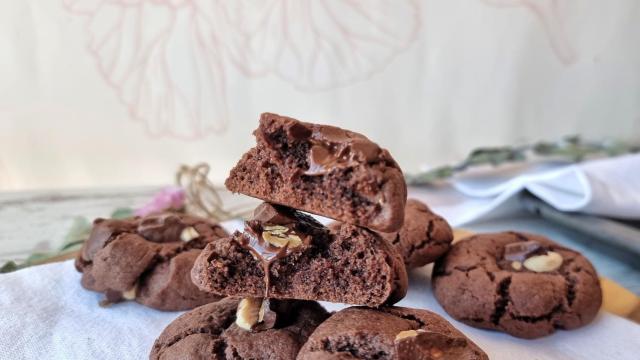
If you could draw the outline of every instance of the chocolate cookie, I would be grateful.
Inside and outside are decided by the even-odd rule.
[[[147,217],[122,220],[95,219],[91,235],[84,245],[75,262],[76,269],[83,273],[81,283],[87,289],[106,294],[106,304],[127,300],[134,300],[149,307],[169,311],[190,309],[203,304],[218,300],[219,297],[199,290],[191,281],[190,272],[196,258],[207,243],[228,235],[221,227],[204,219],[186,215],[166,213]]]
[[[232,236],[209,244],[199,256],[192,271],[192,278],[195,284],[203,290],[226,296],[255,297],[316,300],[374,306],[396,302],[403,298],[407,289],[407,275],[401,257],[393,247],[376,233],[360,227],[344,224],[331,231],[309,216],[289,208],[264,203],[256,209],[253,219],[247,222],[244,233],[236,232]]]
[[[153,345],[149,358],[153,360],[188,359],[227,359],[282,360],[295,359],[299,350],[316,327],[329,316],[318,303],[310,301],[288,301],[272,302],[270,310],[273,320],[268,327],[260,330],[245,330],[242,326],[245,320],[238,320],[247,315],[246,309],[238,309],[239,300],[228,298],[215,303],[204,305],[182,315],[168,325]]]
[[[254,131],[258,145],[247,152],[231,172],[225,184],[229,190],[316,214],[379,231],[390,232],[399,230],[403,223],[406,187],[403,175],[398,165],[388,152],[362,135],[335,127],[301,122],[291,118],[265,112],[261,117],[258,129]]]
[[[459,360],[488,359],[487,355],[475,344],[439,315],[423,310],[399,307],[384,307],[377,309],[358,307],[351,307],[334,314],[314,331],[298,355],[298,360],[351,359],[410,360],[451,359]]]
[[[602,303],[602,293],[596,272],[588,260],[577,252],[561,246],[542,236],[524,233],[507,232],[477,235],[456,243],[448,253],[437,261],[433,273],[433,287],[436,298],[446,311],[454,318],[475,327],[501,330],[514,336],[525,338],[535,338],[549,335],[557,329],[575,329],[588,323],[595,317]]]
[[[405,207],[405,212],[404,223],[400,231],[393,233],[380,233],[383,237],[393,244],[402,255],[405,263],[408,269],[419,267],[423,266],[434,261],[448,250],[453,239],[453,233],[451,228],[447,222],[440,216],[432,212],[427,205],[415,199],[409,199]]]

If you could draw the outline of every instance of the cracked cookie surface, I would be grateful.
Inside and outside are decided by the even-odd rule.
[[[149,357],[151,360],[188,359],[216,359],[295,360],[299,350],[316,327],[328,317],[328,313],[315,301],[279,301],[275,323],[272,328],[261,331],[245,331],[236,324],[236,311],[239,299],[226,298],[218,302],[204,305],[180,316],[165,328],[154,344]]]
[[[453,239],[453,233],[451,228],[445,219],[431,211],[428,206],[416,199],[408,199],[405,208],[404,224],[398,232],[392,233],[380,233],[382,237],[391,242],[401,254],[406,265],[407,269],[417,268],[433,262],[448,250]]]
[[[81,285],[87,289],[106,294],[105,305],[125,300],[133,300],[150,307],[166,311],[185,310],[220,299],[220,297],[209,294],[198,289],[191,281],[190,272],[195,260],[205,245],[228,234],[218,225],[201,218],[181,214],[166,213],[144,217],[120,220],[110,219],[96,219],[90,236],[83,246],[75,262],[76,269],[82,273]]]
[[[455,360],[473,360],[488,359],[487,355],[475,344],[439,315],[425,310],[397,307],[383,307],[376,309],[361,307],[351,307],[335,313],[315,330],[298,355],[299,360],[359,359],[404,360],[450,359]]]
[[[548,335],[558,329],[571,330],[587,324],[595,317],[602,303],[602,294],[596,271],[588,260],[579,253],[561,246],[542,236],[524,233],[506,232],[475,235],[456,243],[447,254],[436,262],[433,273],[432,285],[436,299],[451,316],[471,326],[499,330],[521,338],[536,338]]]

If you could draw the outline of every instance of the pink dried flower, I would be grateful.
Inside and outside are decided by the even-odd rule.
[[[183,188],[176,186],[170,186],[165,188],[164,188],[154,195],[153,199],[148,203],[134,211],[135,216],[145,216],[171,210],[179,210],[183,208],[185,203],[185,192]]]

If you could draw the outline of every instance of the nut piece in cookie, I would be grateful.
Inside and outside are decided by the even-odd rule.
[[[352,307],[337,312],[316,329],[298,355],[298,360],[323,359],[392,359],[397,360],[430,359],[453,359],[480,360],[488,359],[487,355],[475,344],[440,316],[426,310],[397,307],[382,307],[378,309],[359,307]]]
[[[435,297],[447,312],[456,319],[476,327],[500,330],[515,336],[525,338],[536,338],[548,335],[559,329],[568,330],[586,325],[595,317],[602,303],[602,294],[598,277],[591,263],[578,252],[561,246],[542,236],[524,233],[506,232],[475,235],[456,243],[448,253],[435,263],[432,283]]]
[[[335,219],[342,222],[384,232],[398,231],[403,223],[406,198],[406,186],[402,171],[387,150],[381,148],[363,135],[331,126],[306,123],[287,117],[264,112],[260,119],[259,126],[254,132],[258,145],[249,150],[232,170],[224,184],[229,190],[312,213]]]
[[[238,324],[239,300],[227,298],[217,302],[204,305],[182,315],[165,328],[154,344],[149,357],[151,360],[162,359],[166,360],[177,359],[218,359],[295,360],[299,350],[316,327],[330,315],[316,302],[289,300],[279,301],[275,300],[271,305],[276,319],[268,328],[248,330],[241,328]]]
[[[374,232],[350,225],[343,224],[329,230],[311,217],[290,208],[263,202],[256,210],[253,218],[247,222],[244,233],[237,232],[228,238],[209,244],[198,258],[192,271],[193,282],[203,290],[223,296],[281,299],[305,299],[376,306],[395,303],[404,297],[407,287],[407,274],[399,254],[390,244]]]
[[[257,329],[261,330],[272,328],[275,324],[277,314],[270,307],[271,302],[269,299],[255,298],[244,298],[239,303],[236,314],[236,325],[241,328],[248,331]]]
[[[91,235],[82,248],[75,262],[77,270],[83,273],[81,282],[84,288],[105,294],[105,299],[100,303],[104,306],[124,300],[134,301],[161,310],[187,310],[220,298],[200,290],[190,281],[190,269],[201,250],[206,244],[228,235],[221,227],[205,219],[181,214],[167,213],[157,215],[119,220],[95,219]]]

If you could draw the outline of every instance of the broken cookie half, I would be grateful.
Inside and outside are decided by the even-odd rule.
[[[236,232],[232,236],[210,243],[202,252],[196,261],[192,273],[193,282],[202,290],[223,296],[280,299],[302,299],[374,306],[395,303],[404,297],[407,289],[407,274],[401,257],[391,244],[374,232],[344,223],[331,231],[309,216],[292,209],[263,202],[255,211],[253,218],[246,222],[245,232]]]
[[[389,153],[363,135],[336,127],[302,122],[292,118],[264,112],[260,119],[259,127],[254,131],[257,146],[249,150],[232,170],[225,183],[229,190],[330,218],[346,223],[384,232],[398,231],[403,223],[407,189],[401,169]]]

